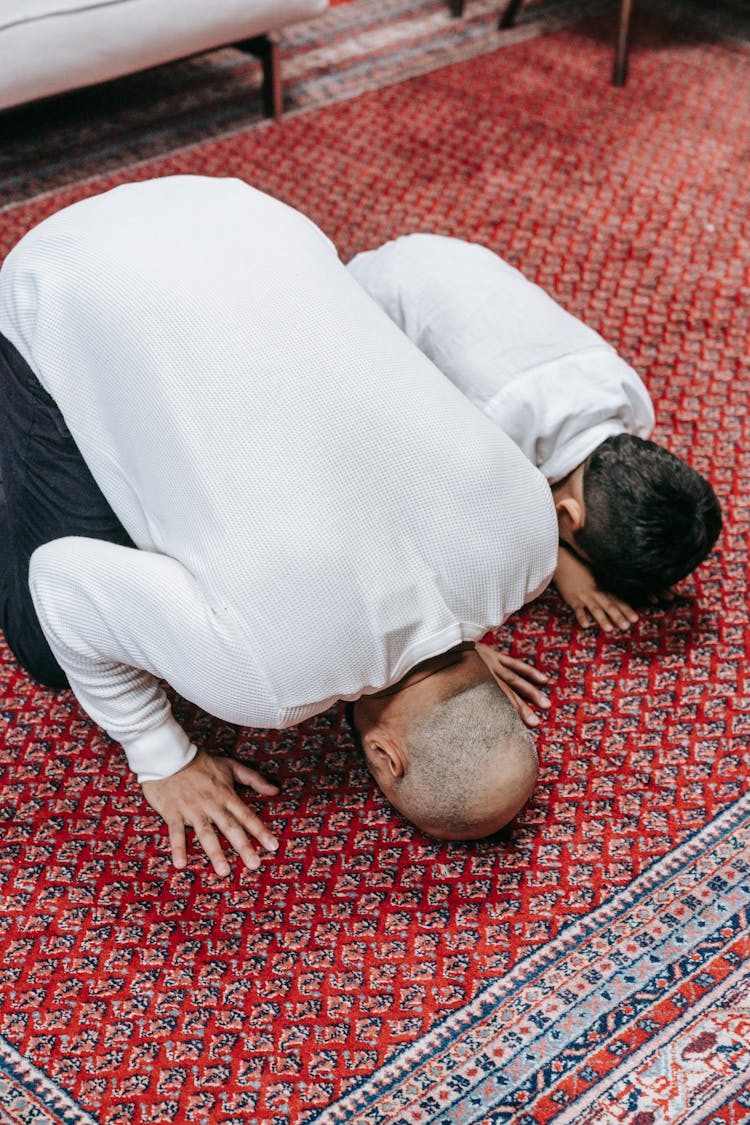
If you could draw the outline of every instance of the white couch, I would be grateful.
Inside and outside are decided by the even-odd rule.
[[[328,5],[328,0],[0,0],[0,110],[89,85],[232,43],[261,57],[263,65],[266,112],[279,116],[281,112],[281,87],[278,44],[272,33],[285,25],[320,14]]]

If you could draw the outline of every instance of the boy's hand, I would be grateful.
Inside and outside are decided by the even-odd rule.
[[[558,552],[558,561],[553,580],[563,600],[572,608],[578,623],[585,628],[597,623],[605,633],[610,633],[617,629],[625,631],[638,621],[638,615],[633,608],[616,596],[606,593],[599,588],[589,567],[580,559],[561,546]]]
[[[669,605],[673,603],[678,595],[678,589],[676,585],[665,589],[656,594],[651,596],[648,600],[651,605],[657,607],[661,607]]]
[[[217,835],[217,828],[239,855],[248,869],[255,870],[261,865],[258,853],[247,837],[252,837],[270,851],[275,851],[279,844],[273,835],[244,803],[235,791],[235,782],[247,785],[260,794],[268,796],[278,793],[278,787],[267,781],[256,771],[232,759],[209,755],[200,751],[186,767],[168,778],[143,782],[142,788],[147,801],[167,824],[174,867],[183,869],[187,863],[185,827],[191,826],[218,876],[227,876],[230,870]]]
[[[496,647],[478,641],[475,646],[476,651],[488,668],[499,687],[508,698],[525,724],[531,727],[537,726],[541,721],[527,701],[546,711],[550,706],[550,701],[537,686],[548,682],[548,677],[527,663],[509,656]]]

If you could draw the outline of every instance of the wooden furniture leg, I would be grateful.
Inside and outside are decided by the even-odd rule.
[[[616,46],[612,81],[615,86],[621,87],[625,85],[627,75],[628,53],[628,41],[633,5],[633,0],[621,0],[620,16]]]
[[[235,47],[253,55],[259,59],[262,64],[264,112],[278,121],[281,117],[283,110],[283,97],[281,77],[279,40],[275,33],[269,33],[236,43]]]
[[[615,55],[612,81],[615,86],[624,86],[626,81],[627,73],[629,33],[634,0],[621,0],[619,24],[616,42]],[[504,29],[513,27],[524,0],[509,0],[501,14],[498,23],[498,29]],[[450,0],[450,8],[452,16],[462,16],[464,9],[464,0]]]
[[[523,0],[510,0],[502,12],[499,19],[498,26],[499,29],[506,29],[514,26],[517,15],[523,3]]]

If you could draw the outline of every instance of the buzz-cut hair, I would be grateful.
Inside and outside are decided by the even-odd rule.
[[[528,770],[536,772],[537,758],[534,741],[511,703],[493,681],[482,681],[463,688],[434,707],[428,715],[416,722],[406,739],[410,766],[399,786],[400,797],[408,802],[410,818],[422,826],[432,825],[458,838],[472,838],[477,821],[475,809],[488,782],[512,759],[521,759]]]

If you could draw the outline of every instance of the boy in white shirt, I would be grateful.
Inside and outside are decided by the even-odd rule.
[[[721,508],[710,484],[679,458],[647,439],[655,424],[652,403],[640,378],[599,335],[562,309],[550,296],[486,247],[451,238],[421,233],[404,236],[356,256],[347,268],[378,305],[475,405],[511,437],[550,482],[558,516],[560,547],[554,582],[582,626],[597,622],[604,631],[629,628],[637,619],[635,608],[666,595],[708,555],[721,529]]]

